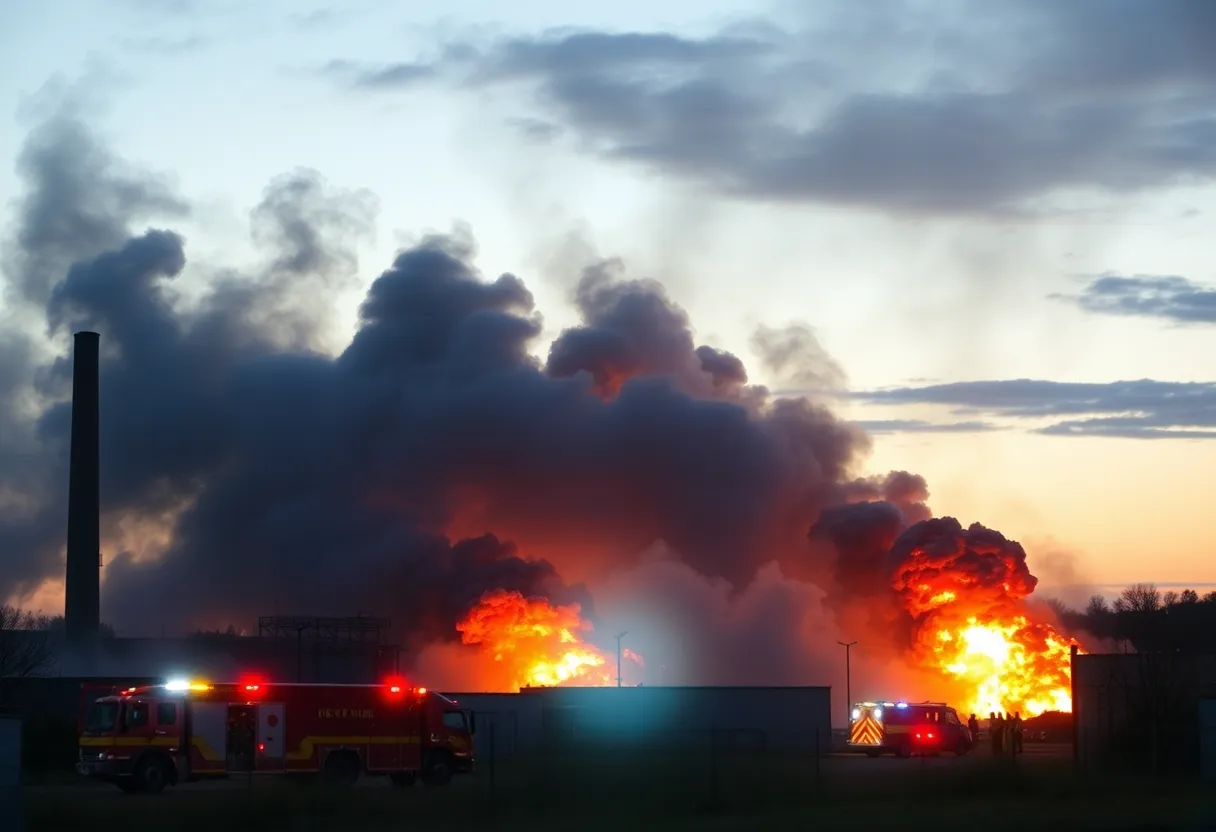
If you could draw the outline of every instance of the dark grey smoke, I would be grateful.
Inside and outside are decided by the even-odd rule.
[[[560,335],[543,367],[529,352],[542,327],[524,282],[509,274],[487,281],[473,268],[474,244],[465,236],[431,236],[404,252],[370,285],[357,334],[336,358],[311,348],[324,326],[329,295],[349,281],[375,205],[367,194],[335,191],[310,172],[298,172],[272,184],[254,217],[255,239],[267,247],[266,265],[249,273],[217,272],[203,301],[187,306],[169,290],[175,279],[193,273],[180,236],[170,230],[132,230],[133,212],[105,215],[129,233],[104,235],[105,250],[72,257],[48,282],[44,312],[57,349],[66,350],[71,329],[90,328],[102,333],[102,488],[110,542],[103,593],[103,616],[127,633],[251,623],[258,613],[377,614],[390,616],[417,643],[455,636],[454,621],[488,588],[506,588],[589,604],[579,580],[623,565],[660,540],[697,572],[743,589],[773,559],[793,572],[807,564],[806,530],[828,505],[885,498],[905,514],[923,507],[923,483],[906,475],[858,483],[851,473],[869,443],[858,429],[805,399],[766,401],[763,389],[748,387],[742,363],[732,355],[696,345],[687,318],[653,282],[621,280],[613,263],[589,269],[577,292],[584,323]],[[22,590],[59,573],[64,452],[70,412],[64,400],[48,404],[32,423],[6,397],[4,419],[23,428],[28,465],[4,472],[6,487],[29,495],[29,505],[4,504],[0,533],[3,590]],[[117,529],[142,522],[172,523],[172,542],[158,562],[113,550]],[[28,239],[50,239],[38,223],[50,221],[48,180],[35,177],[20,221]],[[96,205],[130,206],[125,185],[95,171],[76,184]],[[49,359],[29,372],[26,390],[38,380],[54,379],[67,365]],[[36,468],[56,473],[26,490],[22,477]]]

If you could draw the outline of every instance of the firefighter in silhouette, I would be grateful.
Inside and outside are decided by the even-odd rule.
[[[1023,752],[1023,733],[1022,720],[1020,716],[1020,711],[1015,711],[1011,724],[1012,753],[1016,755]]]
[[[998,755],[1002,753],[1003,747],[1004,721],[998,712],[990,712],[989,725],[989,730],[991,737],[992,749],[993,755]]]
[[[973,746],[977,744],[979,739],[979,725],[975,714],[973,712],[969,717],[967,724]]]

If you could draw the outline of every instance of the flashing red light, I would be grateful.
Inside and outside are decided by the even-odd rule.
[[[401,695],[406,689],[406,684],[404,678],[400,676],[394,675],[386,678],[383,683],[390,695]]]
[[[248,693],[259,693],[263,684],[265,684],[265,680],[259,676],[254,674],[245,674],[238,680],[239,688]]]
[[[260,752],[264,752],[265,748],[264,744],[260,743],[258,745],[258,751]]]
[[[420,695],[424,695],[427,693],[427,689],[424,687],[419,687],[416,692]]]

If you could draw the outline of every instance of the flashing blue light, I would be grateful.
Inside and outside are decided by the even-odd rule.
[[[900,702],[896,704],[896,707],[902,709],[907,708],[907,703],[905,702]]]

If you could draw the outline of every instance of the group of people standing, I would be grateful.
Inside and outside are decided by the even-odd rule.
[[[988,729],[994,755],[1000,755],[1004,753],[1019,754],[1023,752],[1023,730],[1020,712],[1015,712],[1011,717],[1008,713],[990,712],[988,723]],[[968,721],[968,727],[971,733],[973,744],[977,744],[979,737],[979,726],[975,714],[971,714]]]

